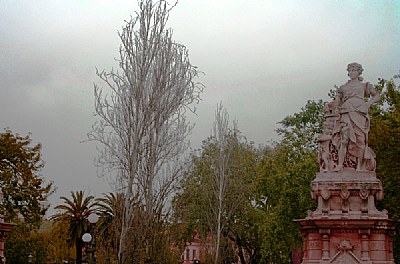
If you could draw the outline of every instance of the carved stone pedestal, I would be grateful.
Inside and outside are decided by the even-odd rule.
[[[369,171],[361,172],[349,171],[341,172],[319,172],[311,185],[312,191],[312,197],[318,201],[317,209],[313,212],[309,211],[306,219],[295,221],[300,225],[302,235],[304,239],[304,251],[303,264],[316,263],[324,264],[337,263],[394,264],[392,238],[395,232],[392,222],[388,219],[387,210],[378,211],[374,201],[383,199],[383,190],[381,182],[375,177],[375,172]]]

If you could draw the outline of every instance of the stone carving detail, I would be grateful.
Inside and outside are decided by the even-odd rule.
[[[341,251],[347,251],[352,250],[353,247],[348,240],[341,240],[338,246],[336,247]]]
[[[371,242],[371,250],[385,250],[385,242],[383,241],[375,241]]]
[[[360,190],[359,194],[362,199],[365,200],[367,199],[370,193],[369,188],[370,187],[366,185],[368,184],[362,184]]]
[[[347,68],[350,79],[348,82],[337,88],[336,97],[333,101],[324,106],[324,112],[325,120],[322,135],[318,137],[319,147],[318,159],[321,171],[341,171],[344,169],[349,169],[361,171],[375,171],[376,164],[374,152],[368,147],[368,133],[370,128],[370,124],[368,111],[371,105],[379,101],[380,95],[372,84],[363,82],[361,76],[363,69],[361,65],[357,63],[350,63]],[[366,102],[364,97],[372,98]]]
[[[343,200],[347,200],[349,198],[350,194],[350,192],[345,184],[344,184],[341,186],[340,195],[341,196]]]
[[[328,200],[330,198],[331,194],[329,190],[325,185],[321,190],[321,195],[324,200]]]
[[[351,264],[362,263],[354,254],[351,250],[353,249],[353,247],[348,240],[341,240],[337,247],[339,251],[338,252],[332,259],[329,263],[336,264]]]

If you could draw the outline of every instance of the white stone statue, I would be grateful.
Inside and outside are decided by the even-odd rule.
[[[350,80],[346,83],[338,88],[335,100],[327,105],[325,109],[329,109],[329,114],[325,114],[326,121],[323,134],[325,137],[321,136],[319,141],[320,149],[327,149],[328,143],[330,147],[329,153],[324,153],[325,161],[320,162],[322,171],[332,170],[335,171],[341,171],[346,168],[350,168],[359,171],[375,171],[376,164],[374,152],[368,147],[368,133],[370,129],[370,121],[368,112],[371,105],[376,103],[380,100],[380,95],[372,84],[362,82],[363,78],[361,76],[363,69],[361,65],[357,63],[350,63],[347,69]],[[327,159],[334,164],[328,166]],[[333,130],[325,128],[332,126],[333,121]],[[325,157],[329,154],[328,158]],[[329,136],[328,140],[326,136]]]

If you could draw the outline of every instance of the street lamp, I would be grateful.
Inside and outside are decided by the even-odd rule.
[[[93,213],[91,213],[88,218],[88,220],[91,226],[91,230],[93,234],[93,236],[89,233],[87,233],[83,234],[82,239],[85,243],[89,243],[92,241],[91,245],[92,246],[87,248],[87,252],[92,254],[92,256],[91,260],[92,264],[96,264],[95,253],[95,245],[94,232],[94,227],[97,222],[99,218],[97,214]],[[93,242],[92,240],[93,238]]]
[[[91,234],[90,233],[86,233],[82,236],[82,240],[86,243],[87,243],[91,242],[92,238]]]
[[[33,263],[33,257],[31,253],[30,253],[28,257],[28,263]]]
[[[98,221],[99,220],[99,216],[95,213],[91,213],[88,218],[88,220],[90,223],[91,224],[95,225]]]

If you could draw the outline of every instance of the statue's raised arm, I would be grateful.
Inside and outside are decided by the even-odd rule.
[[[361,76],[363,69],[361,65],[357,63],[350,63],[347,69],[350,80],[337,89],[337,95],[334,101],[326,105],[324,132],[319,139],[320,151],[319,155],[320,159],[321,170],[326,171],[340,171],[345,170],[370,171],[374,171],[376,166],[374,153],[368,146],[368,134],[370,127],[370,121],[368,111],[371,106],[379,101],[380,95],[372,84],[363,82],[363,78]]]

